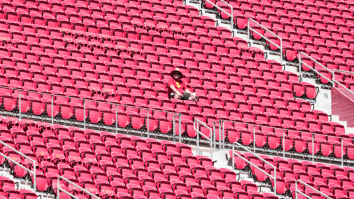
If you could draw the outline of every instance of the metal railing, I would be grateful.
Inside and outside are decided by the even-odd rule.
[[[339,144],[341,149],[341,158],[339,159],[343,168],[344,164],[344,151],[345,147],[344,144],[344,140],[350,141],[353,143],[354,139],[349,138],[330,135],[328,135],[312,133],[308,131],[302,131],[294,129],[286,128],[272,127],[265,125],[261,125],[253,123],[248,123],[236,121],[228,120],[223,119],[225,120],[222,120],[214,121],[213,126],[214,132],[214,147],[217,148],[216,144],[218,142],[220,150],[225,149],[226,146],[233,147],[234,145],[237,141],[234,143],[227,144],[225,141],[225,122],[232,122],[232,126],[235,123],[247,125],[251,125],[253,128],[253,146],[248,146],[252,148],[253,148],[253,152],[256,153],[256,149],[261,150],[263,149],[256,146],[256,127],[261,127],[272,128],[275,133],[275,130],[280,130],[283,132],[282,136],[282,140],[280,140],[280,145],[282,145],[282,149],[283,157],[286,157],[286,154],[290,153],[285,148],[286,146],[286,138],[290,139],[292,138],[287,137],[285,133],[288,131],[294,132],[295,131],[299,133],[300,134],[305,134],[309,136],[303,136],[306,137],[310,137],[311,135],[311,143],[310,147],[312,148],[312,152],[311,157],[312,157],[312,161],[315,162],[315,155],[319,160],[320,156],[316,156],[315,152],[314,151],[315,145],[316,139],[315,141],[315,136],[323,136],[327,138],[335,138],[339,140]],[[215,135],[218,134],[220,139],[216,142]],[[219,125],[219,132],[216,132],[217,128],[216,126],[217,122]],[[335,153],[335,146],[333,146],[333,152],[331,153]],[[334,159],[332,158],[327,158],[332,160]],[[327,160],[324,156],[323,158]],[[264,135],[262,136],[266,136],[268,135]],[[273,134],[276,136],[278,135]],[[294,155],[294,153],[291,153],[292,154]]]
[[[256,154],[252,152],[237,142],[232,145],[232,154],[233,154],[231,158],[232,158],[232,169],[235,170],[235,160],[234,155],[238,156],[240,158],[266,175],[274,180],[274,194],[277,194],[276,189],[276,176],[277,178],[276,171],[276,167]],[[257,166],[250,161],[246,159],[240,155],[236,153],[234,148],[235,144],[239,147],[242,148],[256,157],[273,168],[274,170],[274,176],[273,176]]]
[[[60,191],[61,191],[71,196],[72,197],[76,198],[74,199],[79,199],[79,198],[68,192],[60,187],[60,179],[61,179],[74,186],[82,191],[87,194],[96,199],[101,199],[90,192],[84,189],[76,184],[65,178],[61,176],[58,176],[57,183],[58,183],[57,186],[57,194],[56,198],[59,199],[60,199]]]
[[[335,80],[333,81],[335,85],[336,84],[340,86],[344,89],[345,89],[349,92],[354,95],[354,92],[347,88],[346,86]]]
[[[305,183],[300,180],[296,180],[295,185],[295,199],[299,199],[298,198],[297,194],[299,193],[305,197],[311,199],[312,199],[312,198],[299,190],[298,189],[298,183],[300,183],[305,186],[309,188],[319,194],[326,198],[331,199],[333,199],[320,191],[309,185]]]
[[[308,55],[303,52],[299,52],[298,56],[299,64],[299,73],[302,78],[302,64],[303,64],[308,67],[311,71],[317,74],[322,77],[328,81],[333,85],[331,86],[334,86],[334,82],[330,79],[323,75],[318,71],[313,68],[304,62],[302,60],[301,56],[303,55],[311,60],[315,63],[322,67],[324,69],[328,71],[332,74],[333,74],[333,71],[330,70],[326,67]]]
[[[283,49],[282,38],[265,27],[254,20],[250,18],[249,17],[247,24],[248,22],[247,27],[248,41],[252,42],[251,37],[251,31],[252,31],[258,35],[260,36],[267,41],[274,45],[278,48],[280,49],[281,63],[282,65],[283,63]],[[271,33],[273,36],[277,37],[280,41],[280,46],[275,43],[274,42],[267,38],[263,35],[255,30],[250,26],[250,22],[252,22],[263,29],[267,32]]]
[[[352,74],[354,75],[354,72],[341,70],[335,69],[334,68],[331,72],[332,74],[332,78],[334,82],[335,80],[335,72],[345,73]]]
[[[212,5],[218,9],[222,12],[226,14],[230,17],[231,23],[231,33],[232,31],[231,37],[235,36],[234,35],[234,31],[233,33],[234,28],[233,15],[233,9],[232,5],[229,4],[223,0],[218,0],[221,2],[225,4],[229,7],[230,7],[230,12],[232,13],[229,13],[224,10],[215,4],[208,0],[206,0],[204,1]],[[199,7],[201,11],[202,8],[202,0],[199,0]]]
[[[147,123],[146,121],[146,126],[149,126],[150,111],[157,111],[170,113],[174,113],[173,122],[173,141],[175,141],[177,132],[178,129],[179,133],[178,137],[180,143],[182,139],[181,135],[182,129],[181,114],[173,112],[158,110],[149,108],[132,106],[116,103],[112,103],[99,101],[102,103],[106,103],[111,105],[115,105],[115,127],[113,122],[112,127],[103,125],[98,127],[105,128],[109,129],[110,128],[118,132],[118,129],[122,131],[127,131],[132,132],[143,133],[143,130],[137,131],[132,129],[126,130],[128,129],[121,127],[120,129],[118,126],[118,120],[119,120],[117,108],[118,105],[122,107],[132,107],[146,110],[149,117],[146,117]],[[19,94],[24,91],[43,94],[51,96],[51,101],[46,103],[51,104],[51,113],[52,111],[51,117],[48,115],[51,120],[52,124],[54,123],[54,110],[53,112],[54,105],[54,101],[57,96],[63,97],[64,96],[28,90],[19,89],[0,86],[2,88],[20,91]],[[219,146],[225,146],[225,139],[223,139],[225,130],[224,126],[219,126],[219,134],[220,138],[219,142]],[[352,140],[348,138],[343,138],[335,136],[327,136],[328,137],[334,137],[339,138],[342,146],[342,151],[344,151],[343,139]],[[283,129],[283,139],[285,136],[285,131],[289,130],[290,131],[294,131],[294,129],[271,127],[274,129]],[[214,121],[213,133],[212,133],[214,141],[214,145],[216,148],[215,135],[216,130],[215,127],[215,123]],[[80,99],[84,101],[93,101],[97,102],[98,101],[65,96],[66,98],[73,99]],[[258,125],[250,123],[239,122],[237,123],[242,123],[247,125],[251,125],[269,127],[265,125]],[[219,120],[220,124],[224,124],[225,121],[238,122],[230,120]],[[178,121],[179,128],[177,129],[175,125],[177,125],[176,118],[178,116]],[[255,152],[257,144],[253,143],[254,151]],[[148,137],[150,133],[148,127],[146,132]],[[286,151],[283,145],[283,153],[285,157]],[[21,109],[21,103],[19,99],[18,104],[19,108]],[[343,166],[344,156],[342,155],[341,161]],[[84,117],[84,123],[85,123],[84,127],[86,127],[86,117]],[[20,119],[23,113],[19,111]],[[253,135],[254,133],[254,138],[256,137],[256,133],[254,129]],[[315,153],[311,155],[313,155],[312,159],[314,160]],[[159,134],[159,136],[164,136],[164,134]],[[64,119],[62,121],[70,121]],[[305,133],[310,134],[309,132],[302,132]],[[353,94],[353,91],[348,90]],[[86,109],[83,113],[86,114]],[[13,111],[10,113],[14,115]],[[338,81],[337,84],[341,85]],[[28,114],[27,117],[31,118]],[[301,133],[302,131],[297,131]],[[317,134],[311,133],[315,135]],[[114,112],[114,110],[111,111]]]
[[[333,68],[332,75],[333,82],[334,88],[336,84],[339,85],[345,89],[349,92],[354,95],[354,92],[339,82],[340,81],[335,80],[335,72],[345,73],[352,74],[354,75],[354,72],[348,71],[346,71],[334,69]]]
[[[33,183],[32,181],[34,188],[35,193],[37,189],[36,184],[36,167],[37,165],[35,160],[33,160],[24,154],[13,148],[7,144],[2,141],[0,141],[0,145],[1,143],[4,147],[5,146],[18,154],[27,159],[31,161],[33,165],[33,171],[25,167],[19,163],[7,156],[2,153],[0,153],[0,155],[9,161],[10,161],[20,167],[28,172],[33,175]]]
[[[43,95],[50,95],[51,97],[50,106],[51,104],[51,114],[50,119],[52,124],[54,124],[54,105],[55,97],[59,97],[63,98],[64,97],[70,99],[82,100],[83,102],[83,114],[84,118],[82,122],[83,123],[83,127],[86,128],[87,124],[86,117],[87,117],[86,112],[87,107],[86,102],[89,101],[102,103],[109,104],[109,105],[114,107],[115,105],[115,128],[116,134],[118,131],[118,112],[117,108],[118,106],[123,107],[138,108],[136,109],[142,110],[146,110],[147,115],[146,116],[146,125],[145,123],[147,137],[150,137],[149,123],[150,111],[152,111],[170,113],[174,114],[173,119],[173,128],[174,126],[173,130],[172,128],[174,141],[177,133],[176,132],[176,127],[175,129],[176,122],[176,118],[178,115],[179,134],[178,138],[180,143],[182,139],[181,134],[182,131],[181,126],[182,125],[181,120],[181,113],[178,113],[170,111],[165,111],[157,109],[142,107],[130,105],[101,101],[75,97],[60,95],[48,93],[22,89],[0,86],[0,88],[5,89],[9,89],[13,91],[17,91],[19,92],[18,103],[18,107],[19,111],[18,115],[20,120],[21,120],[23,115],[28,115],[21,112],[21,100],[24,96],[20,93],[37,93]],[[108,126],[103,125],[102,128],[107,128]],[[139,133],[143,133],[142,131],[138,131]],[[41,102],[44,103],[46,102]],[[167,120],[167,115],[166,118]]]
[[[210,142],[210,157],[213,161],[213,131],[209,126],[197,119],[195,119],[193,125],[195,131],[197,135],[197,140],[196,142],[197,146],[196,153],[199,154],[200,152],[199,143],[200,143],[199,139],[200,140],[199,136],[201,135],[202,136],[207,140]],[[207,136],[200,131],[199,128],[200,127],[199,124],[203,126],[209,130],[210,132],[210,137]],[[215,140],[214,141],[215,143]]]

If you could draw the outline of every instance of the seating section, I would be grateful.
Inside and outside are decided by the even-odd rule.
[[[280,63],[270,60],[265,60],[263,51],[257,48],[247,46],[247,42],[242,39],[231,36],[231,32],[227,29],[215,26],[215,22],[210,17],[200,16],[196,7],[184,6],[182,1],[91,1],[59,1],[51,2],[26,0],[4,3],[2,8],[1,31],[2,47],[0,51],[1,60],[0,85],[29,90],[20,92],[0,87],[2,97],[0,102],[4,110],[60,119],[106,125],[115,127],[116,119],[119,127],[154,132],[167,134],[173,131],[173,113],[182,113],[182,134],[192,138],[196,136],[192,123],[197,118],[211,126],[217,119],[225,119],[322,134],[343,136],[343,127],[336,123],[330,123],[325,113],[313,111],[310,103],[300,98],[316,99],[317,89],[311,84],[300,82],[296,74],[282,70]],[[169,100],[166,90],[169,73],[177,66],[186,76],[185,80],[193,91],[200,97],[198,103],[175,100]],[[226,137],[229,142],[240,141],[239,135],[253,131],[253,125],[245,125],[228,124]],[[278,135],[276,131],[270,129],[265,131],[260,131],[265,139],[270,134]],[[56,94],[52,108],[52,97],[44,93]],[[116,102],[122,105],[111,105],[103,102]],[[149,112],[149,126],[147,127],[146,117]],[[135,106],[154,109],[149,111]],[[21,107],[19,107],[19,96],[21,96]],[[92,101],[86,100],[84,105],[83,99],[96,100]]]
[[[1,176],[0,179],[1,184],[0,195],[0,199],[18,198],[35,199],[37,198],[37,194],[29,190],[23,189],[17,189],[16,190],[14,181],[13,181],[9,178]]]
[[[337,198],[345,199],[354,198],[353,180],[354,174],[354,169],[350,167],[342,167],[335,165],[329,165],[322,163],[315,163],[307,161],[301,161],[293,159],[286,159],[279,157],[271,157],[264,155],[259,156],[276,167],[276,187],[277,193],[286,195],[295,198],[295,184],[296,180],[300,180],[305,183],[313,187],[332,198]],[[230,157],[235,159],[235,168],[241,170],[245,170],[252,174],[255,180],[262,182],[270,182],[274,187],[274,180],[269,177],[254,167],[250,165],[239,157],[235,155],[233,156],[231,151],[229,152]],[[256,158],[253,154],[236,152],[241,156],[254,164],[258,167],[266,171],[270,174],[274,176],[274,168]],[[311,189],[299,183],[298,185],[298,189],[312,198],[323,198],[322,196]],[[298,193],[298,199],[304,199],[307,198],[299,194]]]
[[[237,198],[241,195],[249,194],[262,198],[278,199],[270,193],[259,193],[257,185],[249,181],[236,181],[236,174],[231,170],[224,168],[217,169],[213,165],[212,160],[204,156],[193,155],[190,147],[184,144],[158,140],[149,138],[145,139],[134,136],[129,137],[122,134],[113,134],[106,132],[97,132],[89,129],[83,130],[73,127],[66,127],[59,125],[51,125],[41,122],[35,123],[29,120],[18,121],[15,117],[1,120],[0,139],[4,142],[37,162],[36,176],[37,190],[41,192],[57,193],[57,181],[59,174],[101,198],[152,198],[156,199],[161,198],[220,198],[224,197]],[[0,199],[2,194],[8,199],[12,197],[19,198],[31,198],[36,194],[22,190],[16,190],[13,181],[5,177],[0,177]],[[25,167],[32,169],[32,163],[18,155],[7,147],[1,145],[1,152],[13,159],[18,160]],[[1,165],[6,165],[12,169],[14,177],[25,178],[29,174],[24,170],[2,158],[0,160]],[[61,181],[60,187],[80,198],[90,198],[79,190],[65,181]],[[68,195],[61,192],[60,198],[67,199]]]
[[[331,70],[336,69],[347,71],[354,71],[353,64],[353,59],[354,41],[352,29],[354,20],[353,15],[353,5],[351,1],[341,0],[332,1],[316,0],[287,0],[283,1],[275,0],[228,0],[227,2],[233,6],[234,21],[237,29],[245,29],[249,18],[253,19],[282,38],[284,58],[288,61],[296,61],[299,52],[304,52]],[[332,77],[330,73],[306,57],[301,57],[303,61],[320,72],[327,77]],[[280,40],[269,33],[265,33],[263,29],[257,26],[251,22],[250,24],[258,32],[266,36],[276,43],[280,45]],[[212,0],[218,5],[230,13],[230,8],[223,3],[216,0]],[[260,36],[251,32],[253,39],[260,40]],[[208,9],[214,8],[211,4],[205,3],[204,7]],[[279,50],[276,46],[269,44],[269,49],[274,50]],[[302,65],[302,70],[311,71],[307,66]],[[329,82],[323,78],[320,78],[321,83],[326,84]],[[219,17],[226,19],[230,17],[223,14]],[[343,74],[338,76],[344,78]]]

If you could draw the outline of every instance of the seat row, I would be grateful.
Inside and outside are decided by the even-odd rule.
[[[327,8],[322,5],[308,4],[304,5],[300,2],[293,3],[291,2],[280,2],[274,1],[275,4],[262,3],[262,5],[252,4],[247,1],[230,1],[236,11],[234,19],[237,27],[243,30],[247,25],[247,18],[252,18],[268,28],[282,37],[285,43],[284,45],[285,49],[284,53],[287,60],[292,61],[297,58],[297,51],[303,51],[314,54],[326,52],[330,56],[325,55],[321,57],[316,56],[316,58],[323,63],[327,61],[336,62],[335,59],[339,60],[339,64],[347,64],[351,62],[349,59],[352,54],[350,42],[354,39],[350,36],[351,26],[351,22],[353,15],[347,10],[343,9],[343,11],[338,10],[336,6],[343,5],[332,3],[333,7]],[[258,34],[253,34],[253,39],[258,40],[262,38]],[[259,32],[266,34],[258,27],[254,28]],[[330,51],[326,49],[333,47],[339,47]],[[211,4],[206,4],[206,8],[211,9]],[[314,43],[321,44],[321,48],[315,46]],[[270,45],[271,49],[277,50],[277,47]],[[276,38],[271,38],[275,41],[279,43]],[[280,7],[284,4],[285,8]],[[292,6],[296,6],[295,10]]]
[[[245,145],[250,145],[254,142],[253,137],[253,123],[261,126],[256,126],[256,145],[261,148],[279,149],[283,149],[282,144],[283,142],[287,144],[286,151],[292,151],[298,153],[307,152],[311,154],[312,144],[312,134],[314,133],[316,149],[314,154],[340,158],[350,153],[346,150],[352,150],[353,144],[351,137],[345,135],[345,131],[343,126],[334,122],[328,122],[328,116],[320,112],[306,112],[306,118],[300,114],[293,112],[292,114],[284,108],[279,108],[279,113],[266,112],[263,114],[256,110],[246,110],[246,106],[239,108],[240,112],[232,110],[228,111],[221,109],[212,109],[207,106],[203,108],[196,106],[190,106],[188,111],[187,106],[176,102],[176,107],[167,100],[162,111],[152,110],[149,111],[149,121],[146,117],[148,113],[146,109],[140,109],[132,107],[112,106],[102,103],[96,104],[89,101],[85,104],[85,111],[81,101],[75,101],[65,103],[65,98],[57,99],[58,101],[53,104],[53,114],[51,104],[48,98],[46,103],[36,100],[29,101],[25,98],[21,98],[21,112],[26,113],[30,111],[37,115],[59,117],[65,120],[76,120],[81,122],[85,121],[95,124],[102,124],[110,126],[114,126],[117,120],[117,126],[123,128],[131,128],[137,130],[142,130],[147,129],[151,132],[171,133],[173,130],[177,135],[181,134],[194,138],[196,134],[193,128],[193,122],[196,118],[212,127],[215,121],[217,127],[219,126],[218,119],[232,118],[235,122],[225,122],[224,126],[225,130],[224,136],[220,138],[219,134],[216,134],[216,140],[226,140],[231,143],[235,142],[239,142]],[[181,129],[179,129],[178,119],[175,120],[175,129],[173,129],[173,112],[163,112],[175,110],[183,113]],[[10,106],[8,102],[12,99],[12,104],[15,109],[17,101],[14,98],[4,97],[4,105],[5,109]],[[347,140],[344,150],[344,154],[339,153],[340,149],[340,143],[342,139]],[[205,128],[200,129],[206,136],[210,136],[210,132]],[[283,128],[287,128],[285,141],[283,141]],[[135,105],[143,105],[144,101],[138,100]],[[152,103],[150,107],[156,108],[159,103]],[[125,98],[126,104],[130,104],[128,98]],[[322,145],[327,147],[325,153],[325,149],[321,149]],[[333,147],[337,147],[337,151],[333,151]],[[281,113],[281,117],[275,116]],[[317,122],[318,118],[323,121]],[[248,125],[243,123],[248,121]],[[353,157],[348,156],[349,160]]]
[[[276,183],[277,193],[282,194],[286,194],[289,196],[295,197],[295,186],[296,180],[300,180],[306,183],[329,196],[339,198],[353,198],[354,191],[352,187],[353,169],[349,167],[342,167],[335,165],[328,165],[321,163],[316,163],[305,161],[300,161],[292,159],[286,159],[278,157],[270,157],[265,155],[261,155],[262,158],[276,167],[277,172]],[[274,180],[270,178],[259,170],[237,156],[230,151],[230,162],[234,158],[235,168],[242,170],[246,170],[253,175],[256,180],[263,182],[270,180],[272,186],[274,186]],[[274,169],[249,153],[236,152],[236,153],[254,164],[268,173],[274,176]],[[297,186],[300,190],[307,194],[312,198],[321,198],[322,196],[300,183]],[[304,198],[306,197],[298,195],[297,198]]]
[[[204,156],[194,156],[191,152],[191,148],[185,144],[160,141],[153,139],[143,139],[139,137],[130,137],[118,134],[114,135],[107,132],[98,132],[91,130],[83,130],[73,127],[66,128],[60,125],[49,125],[45,123],[38,123],[28,120],[19,121],[15,118],[2,118],[0,131],[2,141],[15,148],[30,157],[37,161],[37,191],[47,191],[57,194],[57,181],[59,174],[94,194],[103,197],[132,198],[156,198],[172,197],[195,198],[208,198],[213,199],[227,195],[232,198],[247,194],[276,199],[277,197],[271,194],[260,194],[256,184],[244,180],[240,182],[236,180],[236,174],[228,169],[216,169],[210,159]],[[77,191],[75,187],[64,181],[60,181],[60,186],[76,196],[86,198],[86,194]],[[12,158],[22,158],[3,145],[1,151]],[[22,177],[28,174],[15,166],[10,164],[15,176]],[[5,193],[8,194],[5,185],[9,186],[14,183],[10,179],[1,178],[0,186],[4,186]],[[25,166],[31,168],[29,163],[22,159],[21,163]],[[61,193],[60,198],[69,198],[65,193]],[[7,164],[6,160],[2,159],[1,164]],[[15,195],[16,191],[10,193]]]

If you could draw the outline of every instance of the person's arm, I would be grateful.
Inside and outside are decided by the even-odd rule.
[[[185,90],[186,93],[191,94],[193,93],[189,91],[187,87]]]
[[[170,87],[173,91],[174,92],[179,96],[179,95],[183,95],[172,85],[170,85]]]

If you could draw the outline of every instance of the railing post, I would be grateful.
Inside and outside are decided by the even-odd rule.
[[[299,70],[298,68],[299,72],[300,78],[302,78],[302,64],[301,51],[298,56],[299,62]]]
[[[281,46],[280,51],[281,61],[280,59],[282,65],[283,63],[283,51],[282,38],[280,38],[280,48]],[[284,70],[285,70],[285,69],[284,68]]]
[[[36,162],[34,160],[32,161],[34,169],[33,172],[34,172],[33,177],[34,181],[33,179],[34,182],[33,183],[35,193],[37,188],[36,185]]]
[[[149,109],[147,109],[147,126],[146,124],[147,128],[147,137],[148,139],[150,135],[148,134],[150,134],[149,129]]]
[[[51,95],[51,122],[53,126],[54,122],[54,112],[53,114],[54,110],[54,106],[53,108],[54,104],[54,97],[55,96]]]
[[[234,151],[234,145],[232,145],[232,170],[235,170],[235,166],[234,153],[235,149]]]
[[[196,151],[198,156],[199,154],[199,133],[197,132],[197,150]],[[199,131],[199,125],[197,121],[196,124],[196,128],[197,130],[196,131]]]
[[[215,120],[213,123],[213,131],[215,136],[216,134],[216,126],[215,128],[216,124],[215,126]],[[220,124],[219,126],[219,143],[220,141]],[[214,140],[214,146],[216,149],[216,143]],[[218,123],[220,123],[219,120]]]
[[[313,152],[312,157],[312,161],[315,162],[314,157],[315,156],[314,149],[314,134],[312,134],[312,154]]]
[[[19,119],[21,122],[21,90],[19,90],[19,102],[18,106],[19,112]]]
[[[115,124],[116,128],[115,129],[117,135],[118,132],[118,120],[117,107],[119,105],[115,104],[116,105],[115,108],[115,112],[116,120]]]
[[[254,153],[256,153],[256,141],[255,128],[255,124],[253,127],[253,139],[254,139],[253,143]]]
[[[316,135],[312,134],[312,162],[315,162],[315,136]]]
[[[175,143],[176,130],[175,125],[175,116],[177,115],[173,115],[173,121],[172,125],[173,129],[173,142]]]
[[[83,103],[83,109],[84,123],[84,129],[86,129],[86,112],[85,101],[87,100],[84,100]]]
[[[233,6],[230,5],[231,13],[231,37],[233,38],[235,34],[234,31],[234,23],[233,10]]]
[[[210,148],[211,152],[210,155],[210,159],[213,160],[213,137],[214,139],[214,143],[215,141],[215,135],[212,134],[212,130],[211,132],[210,137],[210,142],[211,150]]]
[[[222,137],[221,139],[222,133],[222,129],[221,131],[222,126],[221,125],[222,121],[221,120],[217,121],[219,122],[219,149],[221,152],[221,147]],[[215,134],[216,136],[216,131]]]
[[[250,45],[252,45],[251,37],[250,33],[251,35],[250,30],[250,21],[248,18],[247,22],[248,26],[247,24],[247,31],[248,35],[247,33],[248,37],[248,41],[250,42]]]
[[[297,191],[297,181],[295,181],[295,199],[298,199],[297,194],[298,194]]]
[[[225,122],[226,121],[222,120],[222,141],[223,149],[225,149]]]
[[[283,128],[283,139],[282,143],[283,147],[283,156],[285,159],[285,131]]]
[[[181,118],[181,114],[179,114],[179,142],[183,141],[182,140],[182,134],[181,136],[182,132],[182,127]]]
[[[274,194],[275,196],[277,194],[276,189],[277,191],[276,184],[276,179],[277,177],[276,172],[276,168],[274,168]]]
[[[60,177],[58,177],[57,182],[57,195],[56,199],[60,199],[59,194],[60,196]]]
[[[342,137],[341,142],[341,158],[342,156],[341,161],[341,165],[343,168],[344,164],[344,142]]]

